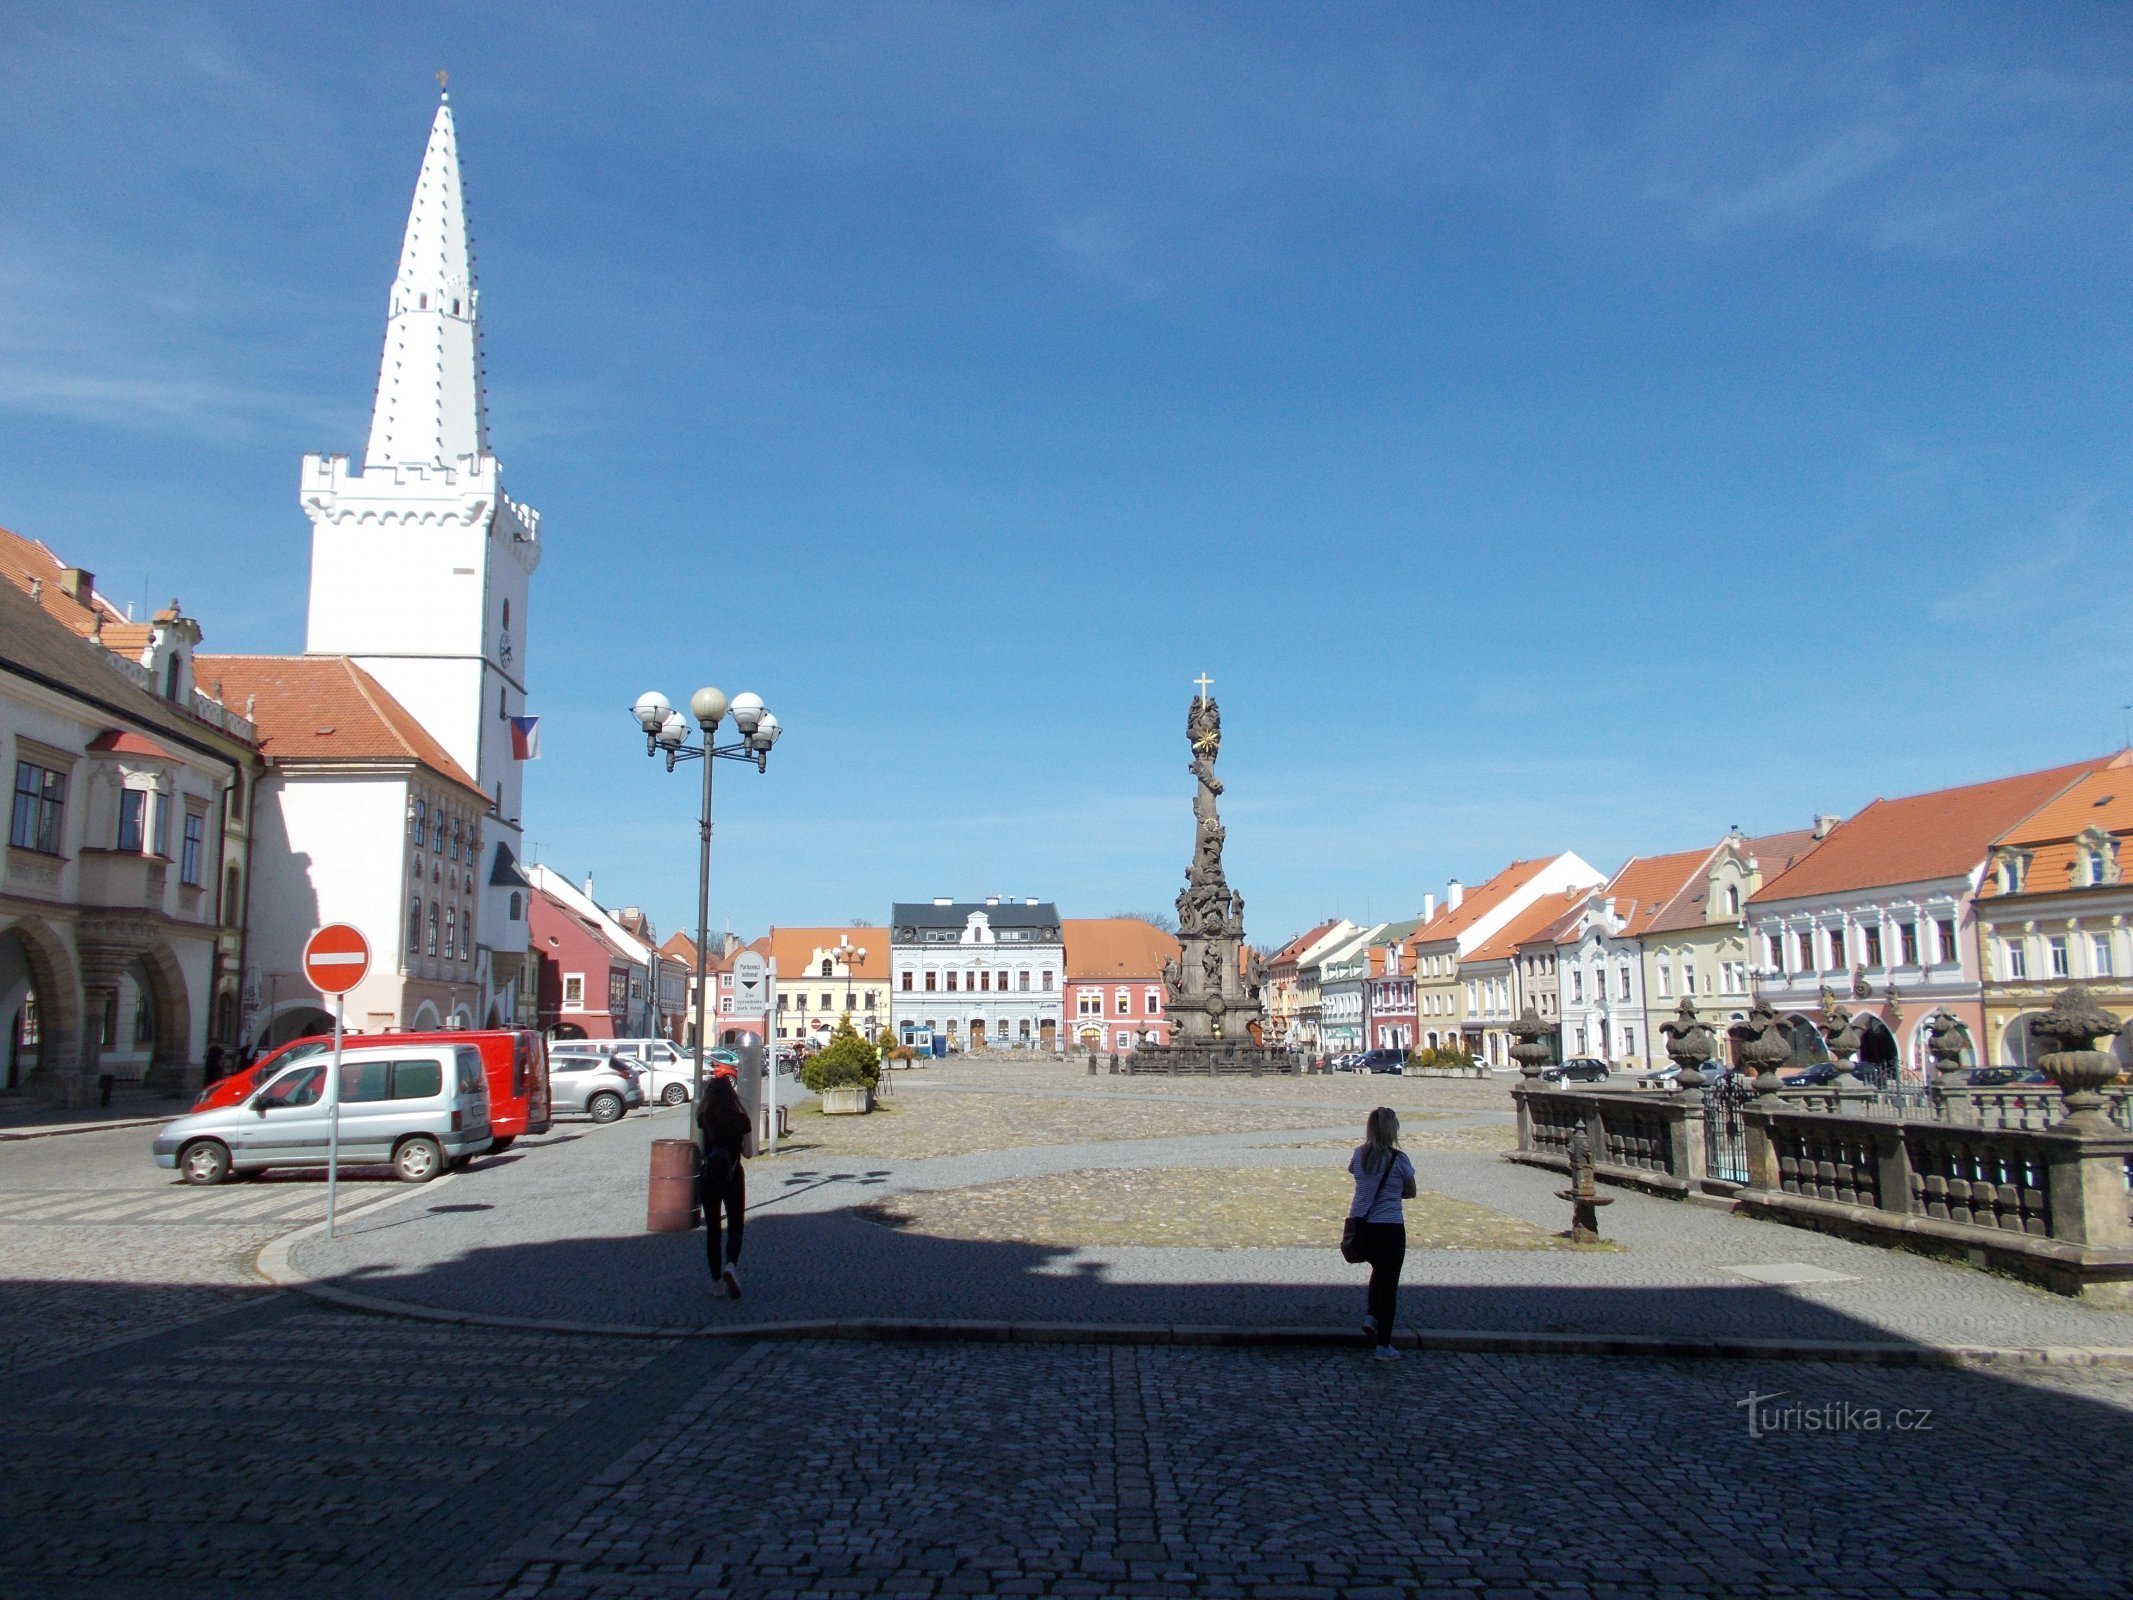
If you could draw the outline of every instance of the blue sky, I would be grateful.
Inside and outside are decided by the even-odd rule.
[[[2115,747],[2133,694],[2128,252],[2133,240],[2133,28],[2118,7],[705,6],[135,7],[14,0],[0,15],[0,521],[91,567],[119,598],[185,600],[217,649],[300,649],[308,543],[294,488],[305,449],[361,450],[389,282],[441,67],[450,69],[482,282],[493,441],[514,492],[545,515],[527,663],[545,740],[527,803],[541,858],[677,928],[694,917],[694,783],[645,761],[625,710],[640,689],[755,688],[788,727],[768,775],[722,769],[713,917],[740,927],[881,915],[892,898],[1041,893],[1082,915],[1170,904],[1190,849],[1184,702],[1203,669],[1223,702],[1230,867],[1256,941],[1276,941],[1321,914],[1392,917],[1515,856],[1574,848],[1598,865]]]

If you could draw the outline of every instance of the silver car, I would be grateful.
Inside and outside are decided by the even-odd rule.
[[[646,1104],[638,1073],[626,1063],[619,1063],[604,1055],[551,1050],[549,1058],[551,1108],[553,1113],[580,1112],[603,1124],[619,1120],[630,1107]]]
[[[279,1167],[315,1167],[327,1164],[335,1113],[339,1116],[338,1159],[344,1165],[390,1164],[403,1181],[424,1182],[490,1148],[492,1141],[486,1076],[478,1050],[466,1046],[376,1045],[344,1051],[338,1085],[329,1084],[331,1057],[315,1054],[280,1071],[244,1102],[184,1116],[166,1126],[155,1139],[152,1152],[158,1166],[177,1169],[186,1183],[217,1185],[234,1171],[253,1172]]]

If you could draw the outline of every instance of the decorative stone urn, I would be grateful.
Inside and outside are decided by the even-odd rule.
[[[826,1088],[821,1093],[821,1113],[827,1115],[868,1114],[873,1108],[873,1090],[864,1084],[840,1087]]]
[[[1545,1041],[1556,1032],[1554,1026],[1542,1020],[1529,1002],[1516,1020],[1506,1029],[1520,1041],[1509,1049],[1510,1056],[1518,1063],[1522,1077],[1528,1085],[1536,1084],[1553,1051]]]
[[[1850,1010],[1838,1001],[1833,991],[1826,984],[1822,990],[1823,1023],[1820,1030],[1836,1073],[1831,1087],[1840,1096],[1866,1092],[1867,1086],[1854,1072],[1854,1061],[1862,1042],[1861,1031]]]
[[[1778,1026],[1775,1016],[1767,1002],[1757,999],[1745,1021],[1733,1025],[1727,1033],[1738,1042],[1736,1058],[1742,1069],[1755,1073],[1753,1088],[1759,1097],[1774,1094],[1782,1088],[1777,1069],[1791,1058],[1791,1045]]]
[[[1935,1089],[1964,1088],[1968,1079],[1967,1069],[1962,1066],[1962,1056],[1973,1047],[1965,1022],[1946,1010],[1940,1010],[1926,1021],[1926,1046],[1933,1063]]]
[[[2049,1011],[2030,1020],[2032,1038],[2058,1046],[2041,1057],[2038,1064],[2061,1090],[2067,1115],[2055,1127],[2064,1131],[2103,1134],[2117,1131],[2105,1113],[2101,1088],[2119,1074],[2119,1065],[2112,1053],[2091,1048],[2097,1038],[2116,1034],[2120,1020],[2099,1006],[2086,988],[2070,984],[2059,993]]]
[[[1715,1054],[1714,1036],[1710,1025],[1700,1020],[1694,1002],[1685,995],[1680,1002],[1674,1019],[1662,1025],[1666,1052],[1679,1069],[1676,1080],[1677,1088],[1682,1092],[1699,1091],[1704,1085],[1703,1068]]]

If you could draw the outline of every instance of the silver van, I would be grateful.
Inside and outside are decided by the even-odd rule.
[[[327,1164],[333,1108],[340,1107],[339,1160],[343,1165],[390,1164],[400,1179],[422,1183],[488,1149],[492,1143],[486,1077],[479,1051],[471,1046],[368,1045],[343,1052],[338,1097],[329,1092],[330,1057],[317,1054],[281,1070],[245,1102],[188,1115],[166,1126],[154,1141],[154,1160],[196,1186],[221,1183],[230,1173]]]

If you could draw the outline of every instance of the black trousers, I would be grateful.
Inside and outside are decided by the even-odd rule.
[[[737,1153],[715,1148],[707,1154],[699,1184],[706,1232],[707,1262],[714,1277],[738,1261],[742,1250],[746,1203],[744,1164]]]
[[[1368,1287],[1368,1313],[1375,1322],[1377,1343],[1382,1346],[1391,1344],[1396,1308],[1399,1279],[1406,1251],[1406,1231],[1403,1223],[1366,1223],[1359,1225],[1358,1233],[1365,1259],[1372,1269]]]

